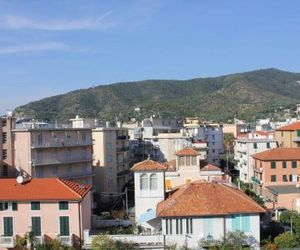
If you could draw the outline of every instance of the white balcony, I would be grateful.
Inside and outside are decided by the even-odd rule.
[[[69,157],[60,156],[58,157],[40,157],[40,159],[34,159],[32,160],[32,164],[36,166],[41,165],[45,165],[60,164],[64,164],[81,162],[85,162],[92,161],[92,156],[93,155],[89,154],[85,156],[76,155]]]
[[[34,148],[47,148],[64,147],[69,147],[86,146],[92,146],[92,141],[83,141],[69,140],[66,140],[62,141],[54,141],[38,143],[32,143],[31,147]]]
[[[58,238],[61,242],[62,244],[67,246],[71,246],[73,245],[73,241],[72,236],[59,236]]]
[[[0,248],[11,248],[15,247],[16,243],[15,238],[12,236],[0,236]]]

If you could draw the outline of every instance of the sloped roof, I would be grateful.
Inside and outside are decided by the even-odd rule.
[[[176,152],[176,155],[181,156],[196,156],[200,154],[194,149],[192,148],[185,148],[183,149],[182,149]]]
[[[295,122],[291,124],[280,127],[275,130],[277,131],[291,131],[300,130],[300,121],[296,121],[298,122]]]
[[[141,162],[134,164],[132,168],[129,170],[134,171],[165,171],[167,169],[167,165],[162,163],[157,162],[149,159],[148,159]]]
[[[0,201],[45,201],[58,200],[79,201],[91,190],[91,186],[77,183],[71,181],[54,178],[43,178],[39,179],[32,179],[22,184],[18,184],[15,179],[0,179]]]
[[[201,167],[201,169],[199,170],[204,171],[221,171],[221,167],[220,169],[218,166],[211,164],[206,164],[205,166]]]
[[[266,211],[243,192],[237,189],[217,182],[198,181],[181,187],[168,198],[157,205],[157,217],[173,217],[198,216],[221,215],[248,213],[263,213]]]
[[[252,155],[253,158],[266,161],[273,160],[300,160],[300,148],[276,148],[268,150]]]

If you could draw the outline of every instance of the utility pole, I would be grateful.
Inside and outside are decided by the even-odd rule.
[[[125,190],[125,198],[126,202],[125,200],[126,211],[127,217],[128,215],[128,189],[126,185]]]

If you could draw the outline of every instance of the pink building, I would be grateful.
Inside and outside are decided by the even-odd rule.
[[[71,181],[54,178],[47,178],[43,179],[37,179],[25,180],[20,184],[14,179],[0,179],[0,248],[11,248],[15,246],[17,237],[22,237],[29,232],[33,232],[37,243],[47,243],[47,239],[56,238],[66,245],[73,245],[80,249],[82,245],[83,231],[86,229],[91,229],[91,186],[77,183]]]

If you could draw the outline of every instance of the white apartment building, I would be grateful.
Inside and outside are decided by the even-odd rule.
[[[239,170],[239,176],[240,180],[246,183],[251,183],[251,179],[254,174],[252,161],[253,161],[251,155],[273,148],[277,148],[277,143],[275,139],[274,140],[272,135],[267,135],[263,136],[263,134],[258,131],[255,133],[248,134],[248,138],[235,140],[234,153],[234,158],[236,161],[236,169]]]
[[[184,126],[183,130],[186,134],[187,135],[194,138],[194,140],[198,140],[205,141],[207,144],[207,162],[215,165],[219,165],[220,157],[220,155],[224,152],[223,139],[223,126],[219,124],[189,124],[185,123]]]

